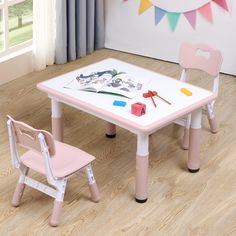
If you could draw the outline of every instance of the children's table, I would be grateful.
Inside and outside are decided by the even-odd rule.
[[[211,101],[216,99],[215,95],[209,91],[154,72],[142,68],[113,58],[109,58],[40,83],[36,87],[46,93],[51,100],[52,122],[52,132],[55,139],[63,141],[63,131],[61,103],[71,106],[102,119],[107,122],[106,133],[108,137],[114,137],[116,132],[116,125],[128,130],[137,135],[136,168],[136,176],[135,195],[136,201],[141,203],[146,201],[148,196],[148,179],[149,145],[149,135],[163,127],[186,115],[191,113],[191,118],[190,135],[187,165],[189,169],[194,171],[200,169],[200,141],[201,119],[202,107]],[[120,72],[125,72],[135,78],[144,79],[148,82],[134,98],[130,99],[113,94],[97,93],[65,88],[65,86],[74,78],[81,74],[110,70],[115,69]],[[146,103],[146,114],[138,116],[131,113],[131,105],[137,102]],[[171,103],[171,105],[158,98],[154,97],[157,107],[154,106],[151,98],[144,98],[142,94],[149,90],[157,91],[157,93]],[[125,101],[127,106],[122,107],[113,105],[114,100]],[[192,92],[191,97],[181,92],[182,87]]]

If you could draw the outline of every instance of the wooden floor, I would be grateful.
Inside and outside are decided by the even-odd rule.
[[[201,140],[201,156],[202,160],[200,173],[194,174],[188,173],[186,166],[187,152],[180,148],[181,127],[172,124],[151,135],[150,142],[149,198],[145,204],[139,204],[134,201],[135,163],[136,139],[135,135],[118,127],[116,139],[107,139],[104,134],[104,122],[91,116],[67,106],[63,106],[63,111],[65,122],[65,142],[72,144],[96,156],[94,164],[94,171],[102,196],[101,202],[97,203],[90,201],[88,188],[85,179],[74,176],[69,180],[64,203],[60,226],[54,229],[48,225],[54,200],[40,192],[27,187],[24,193],[21,206],[17,208],[12,207],[10,202],[18,177],[18,171],[13,169],[10,161],[8,139],[6,127],[6,114],[10,114],[15,118],[31,124],[35,127],[50,130],[50,102],[46,95],[36,89],[36,84],[42,81],[108,57],[114,57],[175,78],[180,77],[180,69],[178,65],[139,56],[103,49],[96,52],[80,60],[63,65],[51,66],[41,72],[35,72],[4,85],[0,86],[0,235],[85,235],[94,236],[125,235],[134,236],[138,235],[199,236],[208,235],[213,236],[236,235],[236,117],[235,113],[236,103],[236,77],[221,74],[220,92],[216,105],[216,112],[220,130],[217,134],[210,134],[207,118],[203,117]],[[199,79],[199,73],[193,73],[192,82]],[[199,84],[209,86],[209,80],[200,80]],[[34,173],[30,174],[41,179],[43,178]]]

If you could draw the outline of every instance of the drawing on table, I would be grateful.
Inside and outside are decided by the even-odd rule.
[[[119,72],[115,69],[111,69],[113,70],[108,70],[104,71],[94,72],[86,74],[81,74],[72,80],[67,84],[63,87],[66,88],[80,90],[97,92],[110,93],[124,96],[130,98],[134,97],[140,92],[144,85],[146,85],[149,81],[146,79],[141,79],[128,74],[125,72]]]

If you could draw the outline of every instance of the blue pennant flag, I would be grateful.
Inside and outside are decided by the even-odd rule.
[[[167,12],[167,11],[164,10],[160,8],[156,7],[155,8],[155,25],[159,24],[160,22]]]

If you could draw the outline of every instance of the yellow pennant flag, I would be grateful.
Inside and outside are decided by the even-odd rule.
[[[140,1],[139,12],[139,16],[141,14],[148,9],[153,6],[152,2],[149,1],[151,0],[142,0]]]

